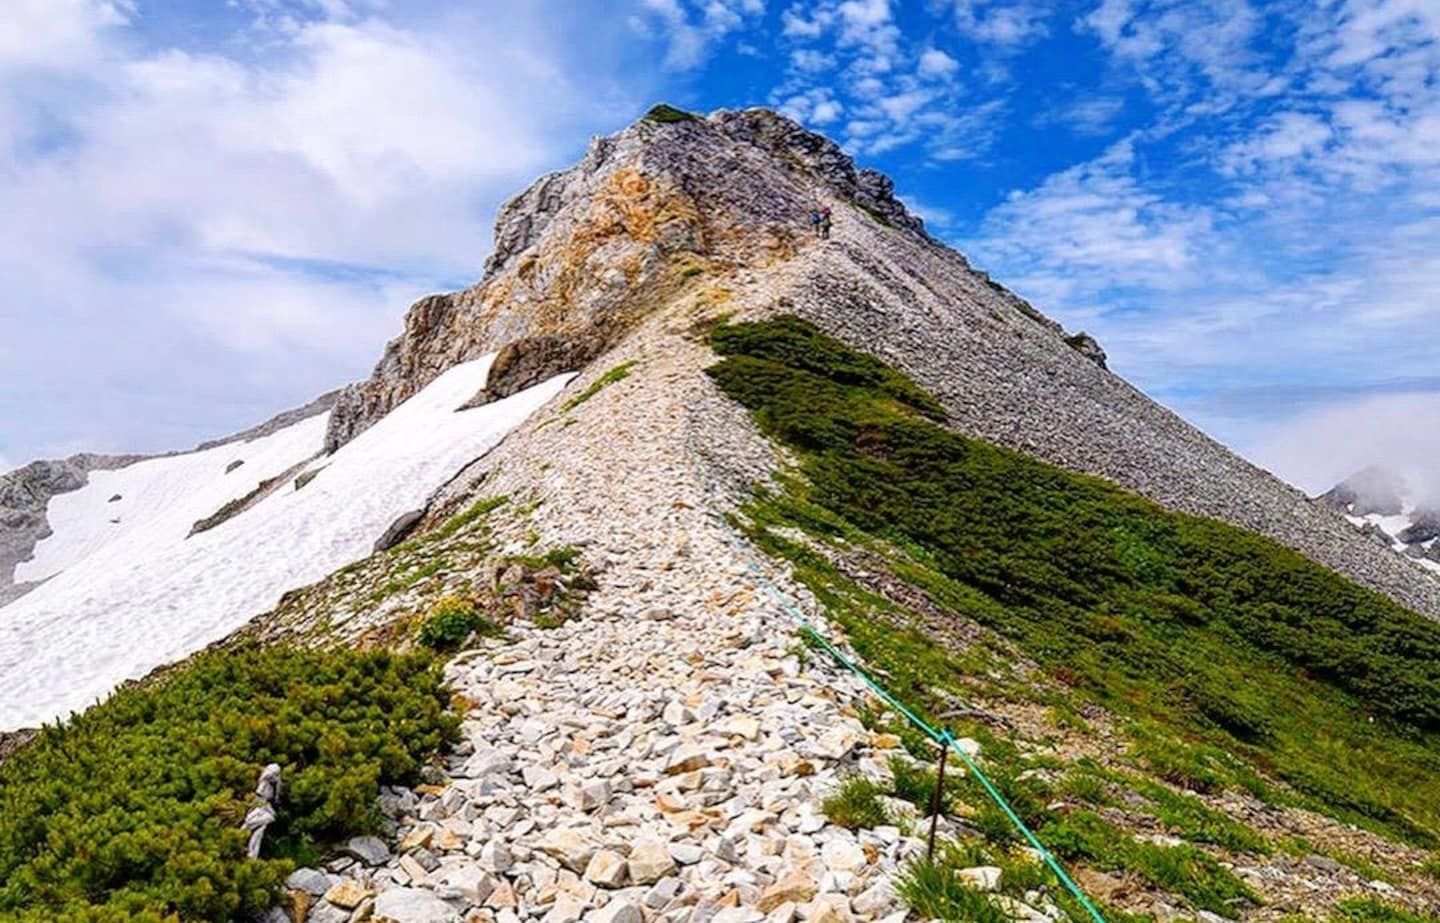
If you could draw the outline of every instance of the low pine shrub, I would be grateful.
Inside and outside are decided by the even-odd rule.
[[[700,121],[700,117],[692,113],[677,108],[664,103],[660,103],[652,107],[642,118],[646,121],[661,124],[666,124],[695,121]]]
[[[376,802],[381,784],[414,783],[427,757],[456,735],[459,719],[449,712],[438,668],[427,655],[275,648],[206,653],[150,684],[126,689],[61,726],[46,728],[30,746],[0,766],[0,921],[220,921],[249,919],[278,902],[284,878],[295,866],[288,856],[313,854],[314,845],[377,829]],[[284,790],[260,860],[246,859],[246,834],[241,828],[260,769],[271,762],[282,765]]]

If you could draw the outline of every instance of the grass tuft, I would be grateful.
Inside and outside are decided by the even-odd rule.
[[[629,376],[631,368],[636,364],[633,360],[621,364],[607,371],[582,392],[569,400],[562,407],[562,413],[567,412],[584,403],[610,385],[623,380]]]
[[[845,780],[836,792],[824,800],[822,808],[826,816],[831,822],[852,830],[881,826],[888,822],[888,817],[879,797],[885,793],[884,787],[866,777],[854,776]]]

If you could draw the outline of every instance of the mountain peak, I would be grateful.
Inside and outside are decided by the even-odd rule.
[[[811,217],[820,210],[845,213],[871,224],[877,233],[942,252],[952,267],[983,282],[999,299],[1059,336],[1063,331],[1020,298],[972,268],[961,255],[935,242],[895,193],[893,181],[877,171],[861,168],[832,141],[769,109],[720,110],[703,117],[660,104],[617,134],[593,139],[577,165],[542,177],[500,207],[483,279],[465,291],[427,296],[411,306],[402,335],[391,342],[369,380],[349,388],[339,397],[325,448],[333,452],[449,365],[499,349],[519,350],[554,362],[522,364],[524,381],[506,382],[504,372],[518,364],[502,351],[490,396],[501,396],[546,371],[574,368],[605,350],[687,280],[705,272],[763,271],[793,259],[815,235]],[[1103,367],[1103,352],[1087,335],[1071,344]]]

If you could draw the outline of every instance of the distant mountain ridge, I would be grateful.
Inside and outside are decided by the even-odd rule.
[[[1330,490],[1316,497],[1318,503],[1343,515],[1364,534],[1405,555],[1433,571],[1440,573],[1440,503],[1422,497],[1403,476],[1383,466],[1369,466],[1347,477]]]

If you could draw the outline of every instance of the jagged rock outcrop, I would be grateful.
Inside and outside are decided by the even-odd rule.
[[[0,476],[0,606],[20,596],[31,587],[27,584],[14,584],[14,573],[17,565],[30,558],[37,543],[52,534],[45,511],[51,497],[78,489],[87,483],[89,473],[94,470],[121,468],[146,456],[78,454],[65,459],[36,461]]]
[[[1079,353],[1103,369],[1107,369],[1107,355],[1096,339],[1088,333],[1082,331],[1066,338],[1066,342]]]
[[[661,123],[643,119],[614,136],[594,140],[581,162],[569,170],[547,175],[501,207],[494,233],[495,247],[480,283],[461,293],[427,296],[409,309],[405,333],[390,343],[370,379],[344,390],[332,416],[326,449],[332,452],[453,363],[502,348],[495,381],[476,403],[503,396],[524,381],[579,367],[611,345],[687,280],[740,265],[759,269],[792,256],[808,231],[806,217],[821,199],[838,199],[876,222],[910,236],[918,245],[933,246],[920,221],[896,198],[889,178],[860,168],[831,141],[767,110],[720,111],[708,119]]]

